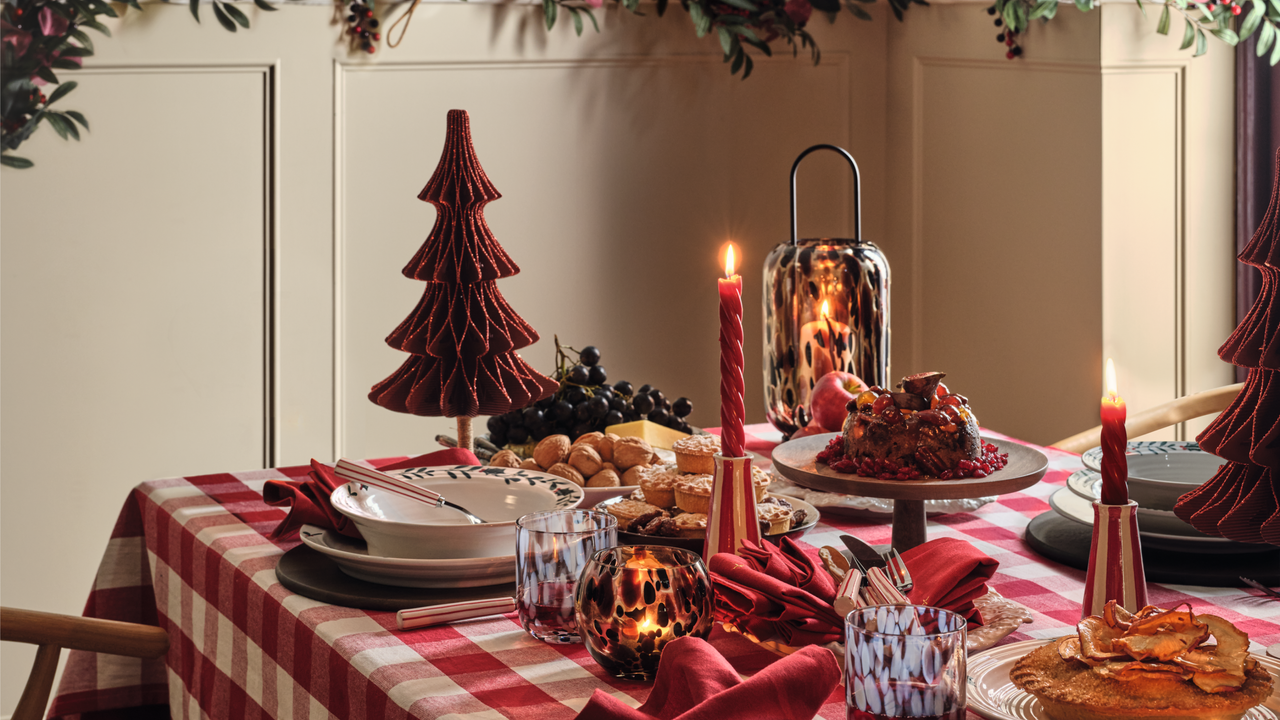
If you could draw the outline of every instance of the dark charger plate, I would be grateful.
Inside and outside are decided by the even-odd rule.
[[[628,532],[618,529],[618,540],[620,545],[656,545],[682,548],[700,554],[704,551],[705,538],[678,538],[651,536]],[[790,537],[794,540],[798,540],[819,522],[819,511],[804,500],[783,496],[795,509],[803,509],[806,513],[806,521],[802,526],[794,528],[787,532],[775,535],[766,535],[765,539],[776,544],[783,537]],[[619,497],[603,501],[595,506],[596,510],[607,511],[608,506],[627,498]]]

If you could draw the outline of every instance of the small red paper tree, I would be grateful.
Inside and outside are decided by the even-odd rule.
[[[482,211],[486,204],[501,197],[480,166],[471,140],[468,114],[461,110],[450,110],[444,150],[434,174],[418,197],[436,207],[438,217],[427,239],[402,272],[406,277],[428,282],[416,309],[386,338],[390,347],[412,354],[396,372],[373,387],[368,397],[375,403],[390,410],[424,416],[458,417],[459,447],[471,449],[470,419],[478,414],[496,415],[520,408],[552,394],[559,384],[529,367],[516,351],[537,341],[538,333],[512,310],[497,289],[495,280],[515,275],[520,271],[489,230]]]
[[[1177,516],[1202,532],[1242,542],[1280,545],[1280,151],[1276,154],[1276,173],[1271,200],[1264,220],[1237,259],[1259,269],[1264,283],[1253,307],[1218,352],[1223,360],[1249,369],[1246,382],[1234,401],[1196,438],[1202,448],[1228,461],[1212,479],[1180,498],[1174,509]]]

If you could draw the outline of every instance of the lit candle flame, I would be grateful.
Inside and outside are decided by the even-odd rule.
[[[1106,363],[1105,374],[1106,390],[1110,398],[1114,399],[1117,395],[1117,385],[1114,364],[1112,359],[1109,357]]]
[[[821,308],[821,317],[825,319],[829,317],[829,302],[824,299]]]
[[[734,247],[732,243],[729,243],[727,247],[726,256],[726,277],[731,277],[734,275],[735,267],[735,260]]]

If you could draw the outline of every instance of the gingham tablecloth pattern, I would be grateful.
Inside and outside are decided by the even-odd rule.
[[[148,662],[81,652],[71,653],[50,717],[121,717],[346,719],[437,718],[441,720],[571,719],[597,688],[636,706],[647,698],[649,685],[606,678],[581,645],[557,646],[534,641],[521,630],[513,614],[406,632],[394,631],[394,614],[333,606],[296,595],[279,584],[273,571],[280,555],[298,543],[270,541],[266,536],[285,513],[262,502],[262,488],[267,479],[305,477],[306,466],[149,481],[133,489],[113,530],[84,615],[152,624],[168,630],[172,646],[166,658]],[[968,540],[1001,563],[990,585],[1033,610],[1035,621],[1009,640],[1055,637],[1077,621],[1084,573],[1045,560],[1028,549],[1021,538],[1028,520],[1048,509],[1047,499],[1080,464],[1078,456],[1047,449],[1051,466],[1043,482],[970,513],[949,515],[930,520],[929,537],[951,536]],[[1225,617],[1250,634],[1255,651],[1280,640],[1280,604],[1241,589],[1150,585],[1150,602],[1169,607],[1182,603]],[[887,523],[828,516],[804,538],[810,546],[839,545],[837,535],[851,531],[871,543],[888,543],[891,533]],[[739,637],[717,631],[712,640],[742,674],[751,674],[777,657]],[[749,426],[749,448],[766,456],[779,438],[769,425]],[[842,688],[832,695],[818,717],[837,720],[845,717]]]

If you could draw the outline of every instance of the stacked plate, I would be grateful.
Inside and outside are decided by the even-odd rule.
[[[1208,481],[1225,461],[1200,449],[1196,442],[1161,441],[1157,442],[1129,442],[1126,455],[1129,476],[1127,485],[1130,498],[1138,504],[1137,517],[1143,546],[1167,550],[1206,553],[1233,553],[1271,550],[1270,546],[1238,543],[1201,533],[1177,517],[1172,510],[1179,497]],[[1099,500],[1101,481],[1101,447],[1086,451],[1082,458],[1086,468],[1071,475],[1066,486],[1049,498],[1050,507],[1066,518],[1091,527],[1093,523],[1092,502]]]
[[[303,543],[332,559],[344,573],[361,580],[386,585],[427,588],[465,588],[514,582],[515,572],[515,521],[524,514],[577,507],[583,501],[583,489],[572,482],[543,473],[516,468],[499,468],[476,466],[448,466],[397,470],[387,473],[434,491],[486,521],[473,526],[462,514],[447,507],[435,508],[394,493],[351,482],[336,489],[330,499],[334,507],[353,521],[367,542],[309,525],[301,529]]]

